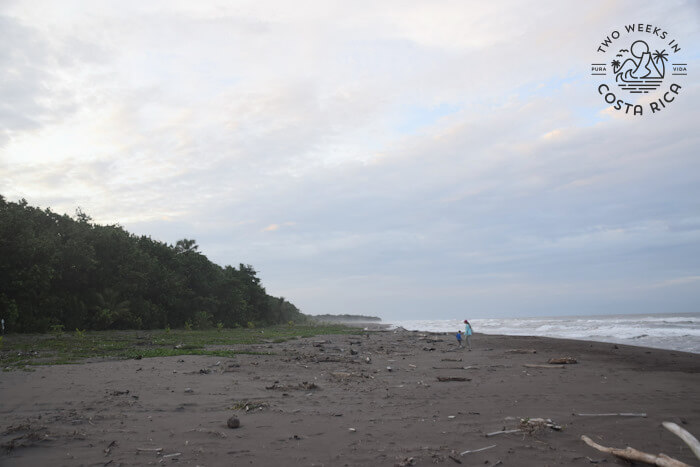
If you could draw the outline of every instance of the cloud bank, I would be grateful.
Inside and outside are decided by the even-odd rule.
[[[13,1],[0,6],[0,93],[0,194],[70,214],[79,206],[99,222],[123,224],[128,230],[172,243],[181,238],[196,238],[203,252],[219,264],[253,263],[271,294],[284,296],[308,313],[363,313],[395,319],[697,311],[700,264],[700,148],[695,122],[700,95],[693,72],[698,62],[699,8],[693,2],[588,2],[584,4],[500,2],[468,5],[463,2],[143,2],[110,3]],[[648,118],[628,118],[606,107],[587,69],[604,34],[638,19],[664,26],[680,38],[691,70],[673,107]]]

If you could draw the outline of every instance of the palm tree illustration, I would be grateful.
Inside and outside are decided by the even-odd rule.
[[[620,67],[620,64],[619,60],[616,59],[612,61],[611,64],[613,67],[613,72],[616,73],[618,68]]]
[[[668,55],[665,51],[665,49],[661,51],[656,50],[653,55],[654,60],[657,65],[661,63],[660,71],[662,79],[665,75],[665,63],[668,59]]]

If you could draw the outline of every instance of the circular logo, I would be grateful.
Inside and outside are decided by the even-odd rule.
[[[675,101],[682,88],[681,82],[688,73],[688,65],[681,55],[681,48],[676,39],[671,37],[667,31],[660,27],[649,24],[626,24],[624,27],[613,31],[598,45],[596,52],[599,58],[596,63],[591,63],[591,74],[598,81],[597,90],[602,99],[614,109],[632,115],[654,114],[663,110]]]

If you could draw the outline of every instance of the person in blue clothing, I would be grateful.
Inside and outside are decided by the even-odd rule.
[[[458,343],[458,345],[461,349],[463,347],[462,342],[462,333],[460,329],[456,334],[456,338]]]
[[[473,330],[469,322],[465,319],[464,321],[465,325],[465,332],[468,348],[471,352],[471,347],[470,338],[473,333]]]

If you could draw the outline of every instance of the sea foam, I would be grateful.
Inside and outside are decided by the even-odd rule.
[[[676,315],[669,314],[641,315],[588,316],[564,317],[515,318],[476,318],[468,319],[477,333],[491,334],[540,336],[615,343],[690,352],[700,354],[700,313]],[[433,332],[453,332],[463,328],[463,318],[447,320],[405,320],[392,322],[392,327],[401,327],[406,329]]]

